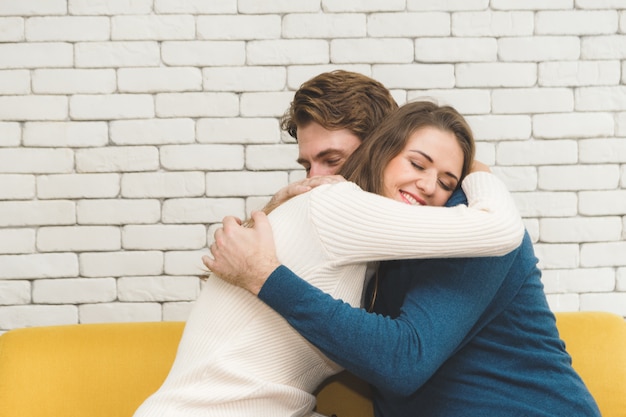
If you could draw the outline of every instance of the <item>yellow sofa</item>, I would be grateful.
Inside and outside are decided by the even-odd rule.
[[[183,328],[182,322],[162,322],[158,323],[135,323],[91,324],[41,327],[11,330],[0,336],[0,417],[129,417],[147,396],[158,388],[165,377],[173,360]],[[598,402],[604,417],[626,417],[626,322],[619,316],[606,313],[577,312],[557,314],[557,325],[569,351],[573,358],[573,364]],[[318,412],[328,415],[334,414],[340,417],[365,417],[373,415],[367,385],[345,372],[332,378],[317,392]]]

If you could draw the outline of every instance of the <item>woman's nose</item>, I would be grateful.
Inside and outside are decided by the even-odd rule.
[[[431,195],[435,192],[437,180],[437,176],[431,173],[425,172],[421,177],[417,179],[416,184],[418,188],[422,190],[425,195]]]

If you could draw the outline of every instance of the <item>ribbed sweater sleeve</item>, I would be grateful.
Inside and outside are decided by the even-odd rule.
[[[418,258],[464,257],[504,255],[521,244],[524,227],[513,200],[503,183],[492,174],[479,172],[469,175],[463,182],[463,188],[468,197],[468,206],[461,205],[450,208],[427,206],[412,206],[377,195],[360,191],[353,183],[344,183],[313,190],[310,202],[311,218],[323,247],[328,251],[330,257],[338,259],[341,263],[364,262],[375,260]]]

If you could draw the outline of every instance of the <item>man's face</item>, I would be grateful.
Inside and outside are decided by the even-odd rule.
[[[304,126],[297,126],[297,131],[299,151],[298,161],[305,169],[308,177],[336,174],[349,156],[360,146],[361,142],[358,136],[346,129],[336,130],[328,130],[317,123],[312,122]]]

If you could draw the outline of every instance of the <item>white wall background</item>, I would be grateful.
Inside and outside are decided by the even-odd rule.
[[[279,131],[278,120],[300,83],[321,72],[341,67],[369,75],[391,88],[399,103],[426,95],[456,106],[470,121],[479,142],[478,158],[491,165],[512,191],[535,245],[553,310],[602,310],[626,314],[626,0],[106,0],[0,0],[0,331],[26,326],[113,321],[184,320],[199,289],[200,260],[217,224],[227,213],[241,216],[262,205],[273,191],[304,175],[295,162],[296,144]]]

